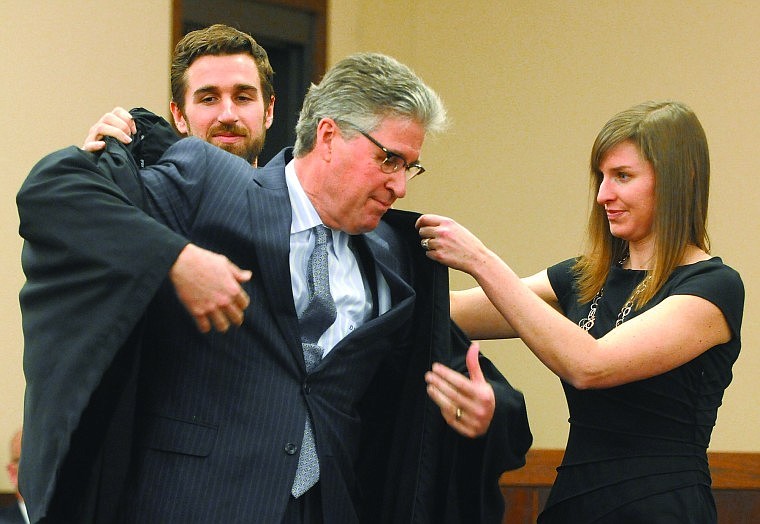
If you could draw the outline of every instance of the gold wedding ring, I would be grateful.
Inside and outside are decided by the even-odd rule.
[[[423,238],[420,243],[421,243],[422,248],[427,251],[427,250],[431,249],[429,247],[429,243],[430,239],[428,238]]]
[[[455,415],[456,421],[460,421],[462,417],[463,412],[461,408],[459,407],[456,408],[456,413]]]

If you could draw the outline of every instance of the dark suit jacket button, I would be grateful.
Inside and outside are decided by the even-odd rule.
[[[311,393],[310,392],[311,387],[309,383],[307,382],[308,383],[304,383],[303,387],[303,391],[307,394]]]
[[[287,443],[284,449],[285,451],[288,455],[293,455],[295,454],[297,450],[297,446],[296,445],[292,443]]]

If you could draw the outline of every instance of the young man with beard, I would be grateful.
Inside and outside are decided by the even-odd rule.
[[[197,137],[245,159],[255,167],[265,141],[266,131],[272,124],[275,99],[273,84],[273,71],[266,52],[250,35],[223,24],[216,24],[206,28],[190,32],[178,42],[173,55],[170,74],[172,97],[170,107],[176,129],[183,135]],[[130,143],[136,130],[136,124],[127,110],[117,106],[113,111],[104,115],[90,130],[82,148],[92,153],[105,148],[104,136],[111,136],[125,143]]]

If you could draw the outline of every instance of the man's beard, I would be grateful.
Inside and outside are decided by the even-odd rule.
[[[266,133],[266,127],[262,126],[260,136],[254,138],[249,134],[246,135],[244,141],[232,144],[217,144],[220,148],[244,159],[252,165],[256,165],[258,157],[262,152],[264,145]]]
[[[258,157],[262,152],[264,145],[267,131],[265,123],[262,122],[259,137],[252,137],[250,133],[246,128],[232,124],[232,125],[220,123],[209,128],[206,136],[198,137],[224,150],[242,158],[252,165],[256,165]],[[221,132],[234,134],[243,138],[243,140],[232,144],[224,143],[218,143],[214,141],[214,135]],[[193,131],[188,124],[189,135],[196,136]]]

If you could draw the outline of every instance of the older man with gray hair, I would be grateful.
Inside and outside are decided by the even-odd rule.
[[[84,370],[62,367],[93,381],[90,386],[74,377],[54,377],[59,370],[35,339],[43,334],[27,330],[28,409],[67,414],[66,400],[48,392],[50,383],[83,384],[76,398],[101,393],[112,375],[111,362],[127,361],[137,368],[131,454],[117,522],[208,523],[494,522],[500,520],[504,504],[497,484],[500,472],[522,465],[531,439],[522,398],[487,361],[474,352],[448,317],[448,276],[445,268],[427,260],[413,225],[417,214],[390,209],[406,193],[409,180],[423,172],[420,156],[426,134],[444,129],[447,117],[439,97],[410,68],[383,54],[361,53],[340,61],[307,93],[298,124],[295,149],[286,148],[261,170],[201,140],[189,138],[172,145],[158,162],[138,170],[103,158],[124,153],[120,144],[94,162],[78,147],[55,153],[39,163],[18,195],[22,234],[26,240],[25,269],[30,280],[20,299],[30,325],[59,340],[54,358],[84,350],[66,343],[64,319],[47,319],[33,298],[41,295],[35,277],[51,257],[34,256],[66,243],[73,223],[89,215],[90,235],[104,230],[103,216],[118,212],[133,218],[138,232],[120,240],[121,251],[102,255],[119,278],[90,319],[94,328],[134,334],[135,313],[145,313],[139,351],[120,340],[105,349],[101,339],[92,351],[116,355]],[[424,375],[435,360],[469,373],[456,404],[439,410],[427,397]],[[116,189],[130,186],[134,174],[141,185],[142,206],[154,222],[135,217]],[[40,209],[63,198],[72,206],[55,219],[38,217]],[[31,504],[35,521],[56,508]],[[92,209],[93,194],[111,205]],[[49,437],[38,428],[33,440]],[[145,276],[167,274],[166,282]],[[148,309],[136,298],[148,296]]]

